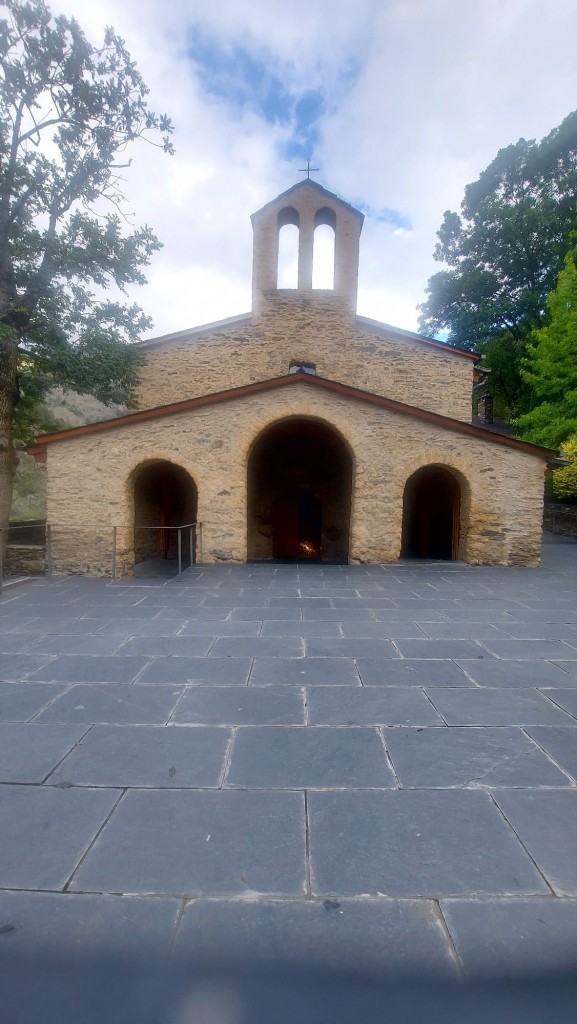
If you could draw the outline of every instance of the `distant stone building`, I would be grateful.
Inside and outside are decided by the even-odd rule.
[[[110,557],[81,539],[81,529],[117,527],[118,559],[125,570],[176,543],[167,527],[202,521],[204,562],[285,559],[337,562],[394,562],[403,557],[457,560],[481,564],[537,564],[540,554],[544,469],[550,452],[471,423],[475,355],[355,314],[362,214],[310,179],[302,181],[254,214],[253,312],[147,341],[140,346],[145,356],[138,394],[138,411],[113,420],[38,437],[34,453],[47,461],[48,520],[66,541],[54,552],[55,564],[80,571],[106,571]],[[334,288],[313,289],[313,251],[318,227],[334,231]],[[278,288],[279,235],[288,226],[298,238],[298,278],[293,289]]]

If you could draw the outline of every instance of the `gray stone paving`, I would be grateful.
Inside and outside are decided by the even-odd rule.
[[[418,563],[383,566],[253,565],[197,567],[179,581],[156,578],[111,583],[75,578],[30,582],[0,595],[0,950],[66,952],[143,952],[186,959],[227,956],[385,970],[416,969],[453,976],[573,968],[577,965],[577,544],[546,543],[540,570]]]

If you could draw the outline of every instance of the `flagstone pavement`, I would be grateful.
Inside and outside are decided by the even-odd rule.
[[[385,566],[255,565],[194,567],[180,581],[157,578],[111,582],[74,578],[32,581],[0,595],[0,950],[86,953],[123,951],[190,960],[225,957],[382,971],[415,970],[457,978],[574,967],[577,963],[577,543],[548,540],[540,569],[471,567],[454,563],[406,563]]]

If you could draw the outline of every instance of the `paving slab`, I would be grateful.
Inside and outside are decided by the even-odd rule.
[[[382,740],[376,729],[360,728],[351,729],[279,727],[269,728],[248,727],[238,730],[232,747],[230,765],[226,779],[226,785],[250,789],[317,789],[346,788],[385,788],[396,787],[396,782],[387,760]]]
[[[296,659],[267,657],[255,659],[249,682],[253,686],[274,685],[342,685],[360,685],[359,675],[353,659],[339,658],[302,658]]]
[[[440,688],[427,687],[426,691],[430,700],[449,725],[454,726],[572,725],[573,721],[570,716],[555,705],[537,689],[462,688]]]
[[[28,674],[28,678],[32,681],[44,680],[48,682],[109,682],[128,683],[133,681],[138,674],[147,663],[147,658],[89,655],[64,655],[55,657],[33,672]]]
[[[110,655],[118,649],[121,642],[121,638],[114,636],[80,635],[46,635],[35,642],[28,648],[28,653],[32,654],[65,655]]]
[[[402,656],[408,659],[475,659],[490,658],[491,656],[487,649],[474,640],[439,639],[405,640],[399,639],[396,645]]]
[[[450,660],[434,660],[404,659],[390,660],[357,658],[356,663],[363,685],[370,686],[425,686],[456,687],[473,687],[474,683],[465,673],[463,669]]]
[[[577,689],[543,688],[542,692],[557,705],[577,719]]]
[[[11,723],[2,722],[0,726],[0,783],[41,783],[44,779],[65,756],[87,731],[85,726],[58,724],[43,727],[37,724]]]
[[[40,639],[40,634],[14,633],[0,633],[0,655],[22,652],[30,648],[37,639]]]
[[[494,798],[542,873],[557,895],[577,896],[577,790],[562,790],[545,792],[509,790],[495,793]]]
[[[73,785],[78,786],[164,788],[213,788],[218,786],[224,767],[231,731],[225,728],[202,727],[180,728],[173,726],[119,726],[95,725],[84,738],[49,777],[47,785]]]
[[[577,661],[577,647],[573,646],[567,641],[555,639],[488,639],[483,642],[488,650],[502,659],[521,661],[534,661],[538,660],[555,661]]]
[[[532,727],[527,730],[528,734],[548,753],[553,760],[577,782],[577,722],[574,727],[556,726]]]
[[[401,787],[424,789],[472,787],[522,788],[569,787],[572,783],[525,734],[520,728],[453,728],[446,730],[403,728],[384,731],[384,738]]]
[[[332,658],[337,657],[352,658],[399,659],[399,652],[390,641],[385,639],[343,638],[335,639],[318,638],[305,640],[306,657],[322,657]]]
[[[252,637],[260,636],[261,620],[254,620],[198,619],[187,619],[177,638],[196,637],[241,636]]]
[[[2,838],[2,855],[0,859],[0,888],[51,890],[63,887],[112,810],[120,795],[118,790],[70,789],[24,785],[0,785],[0,834]]]
[[[144,636],[134,637],[121,641],[116,653],[123,656],[130,655],[140,656],[149,658],[159,656],[196,657],[205,657],[214,642],[215,638],[218,634],[198,637],[192,636],[186,637],[180,636],[172,637],[156,636],[148,637]]]
[[[341,627],[337,622],[327,622],[323,620],[316,620],[309,622],[299,621],[299,622],[272,620],[262,622],[261,637],[290,637],[311,638],[342,638]]]
[[[13,653],[15,654],[3,654],[0,660],[0,680],[5,681],[12,681],[16,682],[27,678],[42,666],[51,661],[50,655],[37,655]]]
[[[227,658],[249,657],[300,658],[304,657],[304,641],[298,637],[288,636],[290,637],[268,637],[246,638],[228,637],[216,640],[210,651],[210,657]]]
[[[181,909],[181,902],[177,899],[43,892],[9,891],[0,891],[0,953],[36,957],[45,955],[47,949],[57,958],[91,957],[139,957],[164,958],[169,955]]]
[[[358,970],[365,972],[414,971],[452,976],[457,974],[457,966],[435,905],[432,901],[354,900],[287,900],[263,900],[217,901],[196,900],[187,905],[180,923],[175,948],[175,956],[191,964],[199,961],[218,962],[224,957],[233,962],[240,960],[261,964],[306,965],[306,969]]]
[[[518,979],[524,975],[539,976],[563,974],[573,975],[577,961],[577,900],[551,897],[544,897],[473,900],[461,899],[446,899],[441,901],[441,907],[455,947],[467,977],[491,979],[502,976]]]
[[[305,725],[305,697],[304,690],[293,686],[274,686],[258,688],[231,686],[212,687],[195,686],[187,688],[182,698],[178,703],[172,721],[178,724],[234,725]]]
[[[157,657],[141,672],[136,681],[136,685],[161,685],[174,686],[175,684],[200,683],[220,685],[229,685],[234,684],[243,685],[247,683],[252,663],[250,657],[221,658]]]
[[[83,722],[89,724],[165,724],[183,691],[184,687],[137,687],[126,684],[76,684],[71,687],[36,717],[36,722]],[[36,684],[43,686],[46,690],[46,684]],[[25,684],[28,688],[34,684]]]
[[[27,721],[64,691],[64,687],[41,683],[36,684],[30,683],[0,683],[0,721]]]
[[[312,893],[318,896],[349,896],[434,897],[468,894],[534,894],[549,893],[548,887],[511,829],[507,825],[487,793],[470,791],[406,791],[380,792],[358,791],[354,792],[311,792],[308,797]],[[553,793],[537,794],[548,800]],[[577,797],[577,793],[556,794]]]
[[[570,687],[577,684],[577,679],[568,674],[571,670],[571,662],[566,662],[568,671],[547,661],[538,661],[534,663],[527,661],[510,660],[504,661],[494,657],[481,660],[457,661],[456,664],[480,687],[511,687],[515,688],[526,687],[532,688],[546,686]]]
[[[377,725],[390,726],[445,726],[443,720],[421,689],[414,687],[352,687],[312,686],[307,691],[307,701],[308,721],[310,725],[353,726]]]
[[[119,892],[250,897],[255,895],[302,896],[305,891],[305,823],[303,794],[230,791],[130,791],[125,796],[75,874],[70,887],[74,891]]]

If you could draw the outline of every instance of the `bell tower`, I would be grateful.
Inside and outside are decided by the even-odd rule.
[[[313,301],[318,299],[354,314],[356,310],[359,256],[359,241],[364,219],[363,214],[308,177],[283,193],[252,215],[253,233],[253,315],[271,312],[278,300],[288,301],[294,296],[302,303],[303,298]],[[334,231],[334,283],[332,289],[313,289],[313,260],[316,228],[326,225]],[[279,252],[279,233],[285,225],[294,225],[298,230],[298,276],[295,289],[278,288]]]

